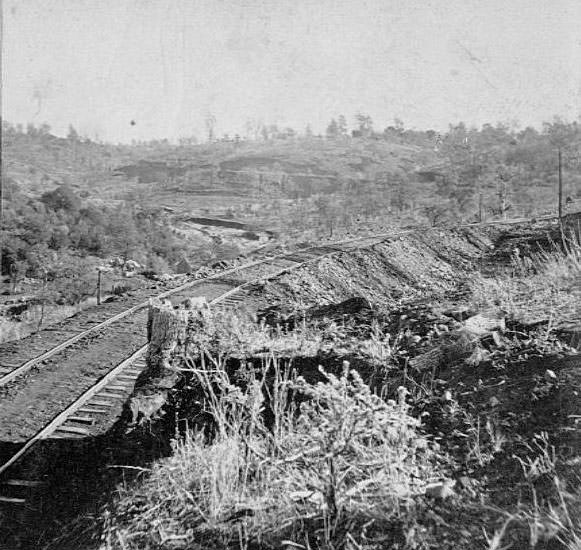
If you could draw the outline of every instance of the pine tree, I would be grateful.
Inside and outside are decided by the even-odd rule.
[[[333,118],[330,122],[328,126],[327,125],[326,134],[328,139],[335,139],[339,134],[339,127],[337,121]]]

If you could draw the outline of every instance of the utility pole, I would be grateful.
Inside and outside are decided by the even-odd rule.
[[[562,152],[560,146],[558,149],[558,211],[559,223],[562,227],[563,207],[563,191],[562,168]]]
[[[97,268],[98,273],[97,290],[97,305],[101,305],[101,299],[102,293],[101,295],[102,289],[102,272],[100,268]]]
[[[506,204],[506,193],[507,193],[505,180],[501,177],[499,177],[499,181],[498,194],[499,204],[498,208],[502,219],[506,219],[506,213],[507,209]]]
[[[483,221],[483,195],[481,191],[479,194],[479,222],[482,223]]]

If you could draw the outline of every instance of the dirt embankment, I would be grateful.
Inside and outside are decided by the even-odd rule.
[[[458,230],[422,230],[398,237],[373,246],[330,256],[258,286],[254,290],[254,297],[264,309],[277,310],[284,315],[311,307],[336,303],[355,297],[364,298],[375,306],[393,308],[414,300],[445,296],[449,298],[462,293],[463,286],[469,274],[479,267],[482,257],[492,246],[492,242],[485,234],[466,229]]]

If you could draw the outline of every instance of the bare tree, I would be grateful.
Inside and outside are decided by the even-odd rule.
[[[356,122],[359,130],[362,136],[368,136],[372,133],[373,129],[373,122],[371,116],[362,113],[358,113],[355,117]]]

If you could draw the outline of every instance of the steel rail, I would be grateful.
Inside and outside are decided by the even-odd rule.
[[[151,297],[148,300],[136,305],[77,334],[38,356],[25,362],[8,373],[0,377],[0,388],[27,372],[39,363],[49,358],[79,341],[87,336],[104,328],[147,307]],[[272,260],[272,258],[261,259],[232,269],[223,271],[195,281],[190,281],[173,289],[161,293],[154,297],[161,299],[172,295],[212,280],[221,278],[255,266]]]
[[[103,329],[128,316],[147,307],[150,299],[136,305],[77,334],[38,356],[27,361],[8,373],[0,377],[0,387],[4,386],[26,373],[36,365],[69,347],[91,334]],[[293,253],[287,252],[263,259],[254,261],[204,278],[188,282],[173,289],[161,293],[155,297],[161,299],[208,281],[230,275],[258,265],[267,263],[277,259],[282,259],[291,254],[297,254],[325,246],[333,246],[372,239],[407,234],[418,229],[412,228],[394,233],[393,231],[357,237],[350,239],[342,240],[298,250]],[[461,224],[455,227],[473,227],[502,224],[513,224],[524,223],[534,220],[546,220],[555,218],[555,216],[545,216],[537,218],[523,219],[499,220],[488,222],[478,222],[466,224]],[[442,227],[441,229],[450,229],[450,227]]]
[[[145,344],[130,356],[117,365],[100,379],[33,436],[7,461],[0,466],[0,476],[28,453],[35,444],[49,437],[71,416],[90,401],[96,395],[102,390],[124,370],[130,366],[146,352],[149,344]],[[273,273],[253,278],[222,294],[209,302],[211,306],[216,304],[255,282],[269,278],[275,277],[283,273],[295,270],[308,264],[319,260],[324,257],[337,253],[337,249],[326,253],[293,266],[282,268]],[[267,262],[265,261],[253,262],[253,265]],[[371,237],[355,239],[357,240],[366,240]],[[168,292],[162,294],[168,296]]]
[[[147,350],[149,344],[146,344],[113,368],[63,410],[24,444],[19,450],[0,466],[0,476],[4,473],[28,453],[35,444],[50,437],[64,422],[87,403],[128,367],[137,361]],[[225,274],[232,274],[254,266],[271,262],[291,255],[299,255],[308,251],[369,240],[382,240],[398,237],[418,230],[414,228],[399,231],[362,236],[335,242],[306,248],[290,253],[288,252],[264,259],[255,261],[205,278],[190,282],[160,294],[156,298],[163,298],[187,289],[209,280],[222,278]],[[217,304],[248,286],[262,280],[267,280],[285,273],[290,272],[342,251],[339,247],[332,250],[308,259],[295,265],[281,268],[272,273],[259,276],[238,285],[210,301],[211,305]],[[149,305],[150,299],[89,329],[49,351],[50,355],[45,354],[33,360],[37,362],[65,348],[64,344],[70,345],[69,341],[76,341],[88,333],[108,325],[117,320]],[[484,222],[475,224],[463,224],[455,227],[472,227],[488,224]],[[504,220],[499,223],[524,223],[520,220]],[[449,228],[428,228],[432,229],[451,229]],[[551,220],[554,216],[544,218]]]

